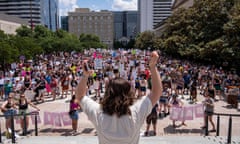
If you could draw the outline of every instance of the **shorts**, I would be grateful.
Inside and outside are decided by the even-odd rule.
[[[184,88],[189,89],[189,84],[185,83],[184,86]]]
[[[154,126],[157,122],[157,116],[158,118],[157,113],[152,113],[148,115],[146,121],[147,124],[150,125],[152,123]]]
[[[140,90],[144,92],[146,91],[146,87],[140,87]]]
[[[4,90],[4,85],[0,84],[0,90]]]
[[[7,119],[11,118],[11,115],[13,115],[17,114],[17,111],[13,109],[10,109],[5,112],[4,113],[5,118]]]
[[[74,120],[78,120],[79,119],[78,112],[76,109],[75,111],[73,111],[69,114],[71,119]]]
[[[168,97],[164,96],[161,96],[159,102],[159,103],[166,104],[168,103]]]
[[[212,116],[213,114],[213,112],[205,111],[205,114],[208,116]]]
[[[28,110],[26,109],[19,109],[18,114],[23,115],[28,113]],[[20,116],[21,119],[24,119],[24,116]]]
[[[39,90],[39,95],[44,95],[45,89],[39,89],[38,92]]]
[[[178,85],[176,88],[176,89],[181,90],[179,89],[183,89],[183,87]]]

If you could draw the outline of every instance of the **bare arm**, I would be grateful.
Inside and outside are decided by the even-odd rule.
[[[153,51],[155,52],[152,52],[152,57],[149,64],[150,69],[152,77],[152,92],[149,96],[149,97],[151,101],[153,106],[154,106],[159,99],[162,94],[162,81],[159,74],[157,69],[156,66],[159,56],[157,53],[158,52]]]
[[[30,101],[27,101],[30,106],[31,104],[31,106],[39,111],[40,111],[40,109]]]
[[[89,75],[93,72],[90,70],[87,71],[84,67],[83,69],[83,75],[78,85],[77,86],[75,91],[76,97],[79,102],[81,101],[82,97],[86,95],[87,87],[87,83]],[[88,62],[84,62],[83,65],[86,65],[87,63]]]

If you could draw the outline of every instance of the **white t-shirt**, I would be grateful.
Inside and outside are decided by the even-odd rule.
[[[115,115],[111,116],[104,114],[99,104],[94,101],[86,96],[84,96],[81,101],[80,104],[83,110],[87,115],[89,119],[94,125],[97,131],[98,136],[99,144],[138,144],[139,142],[140,133],[140,129],[142,125],[151,111],[152,109],[152,104],[149,98],[150,97],[145,96],[140,100],[130,107],[131,113],[131,115],[126,115],[119,118]]]

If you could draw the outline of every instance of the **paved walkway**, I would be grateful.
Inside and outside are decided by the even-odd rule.
[[[169,118],[169,116],[158,119],[157,130],[157,137],[149,137],[152,139],[161,138],[158,136],[171,136],[173,137],[180,136],[179,138],[187,136],[187,139],[190,135],[192,137],[196,136],[203,137],[205,131],[200,128],[203,124],[203,118],[194,118],[194,120],[186,121],[187,126],[183,126],[179,125],[176,129],[172,127],[172,122]],[[58,99],[52,102],[50,98],[45,101],[46,102],[38,105],[41,110],[40,115],[43,121],[43,112],[47,111],[50,112],[67,112],[69,109],[69,105],[70,95],[67,99]],[[47,125],[43,125],[43,122],[39,126],[39,134],[40,138],[44,136],[52,136],[62,139],[58,136],[63,136],[64,139],[67,136],[71,136],[71,126],[60,127],[56,127]],[[96,134],[94,127],[85,114],[82,112],[79,114],[80,118],[78,124],[78,129],[79,133],[76,135],[83,136],[95,136]],[[219,113],[234,114],[240,114],[238,110],[229,106],[225,101],[220,100],[215,103],[215,112]],[[220,118],[220,136],[227,136],[228,128],[228,121],[229,117],[224,117],[224,116]],[[239,137],[240,135],[240,117],[233,117],[232,135]],[[33,126],[30,121],[30,126],[29,130],[32,132],[28,136],[34,135],[34,125]],[[187,105],[191,105],[188,100],[187,100],[189,96],[184,96],[183,102]],[[4,131],[4,118],[0,118],[1,122],[2,131]],[[144,124],[141,129],[141,136],[144,133],[146,125]],[[203,97],[199,95],[198,97],[199,103],[203,100]],[[21,133],[19,125],[16,125],[17,132]],[[209,136],[214,136],[216,133],[210,133]],[[214,117],[214,121],[216,122],[216,117]],[[182,122],[176,122],[177,125]],[[37,137],[33,139],[39,139]],[[168,143],[171,144],[176,144],[174,143]],[[147,137],[143,139],[148,139]],[[238,142],[240,143],[240,139]]]
[[[139,144],[180,144],[178,143],[187,144],[225,144],[227,141],[225,137],[215,137],[211,136],[207,137],[201,136],[158,136],[154,137],[141,137],[140,140]],[[97,144],[98,140],[96,136],[66,136],[68,137],[60,136],[54,136],[50,137],[46,136],[40,136],[36,137],[32,136],[34,137],[29,137],[16,140],[18,144]],[[233,137],[232,140],[232,144],[239,144],[240,142],[240,137]],[[8,140],[3,143],[5,144],[11,144],[11,140]]]

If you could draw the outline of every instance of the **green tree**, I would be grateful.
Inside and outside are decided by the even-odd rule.
[[[83,48],[89,49],[90,48],[106,48],[106,44],[105,46],[104,44],[100,42],[100,38],[97,36],[93,34],[84,34],[84,33],[80,35],[79,38],[81,44]]]
[[[22,26],[16,30],[17,35],[16,33],[16,35],[22,37],[31,37],[32,36],[32,32],[31,28],[28,27],[24,25]]]
[[[141,49],[146,49],[150,48],[153,49],[154,47],[153,48],[154,44],[155,36],[154,32],[150,31],[146,31],[142,33],[136,38],[136,40],[135,47]]]
[[[232,53],[236,54],[237,50],[235,50],[239,44],[239,33],[236,33],[238,25],[237,18],[240,14],[236,9],[233,13],[234,4],[234,0],[197,0],[191,8],[187,9],[182,8],[173,13],[173,14],[166,22],[166,28],[161,37],[156,42],[155,47],[171,55],[175,56],[179,56],[183,58],[211,63],[220,65],[221,61],[230,60],[229,58]],[[236,16],[231,16],[234,12]],[[234,48],[233,43],[237,46]]]

